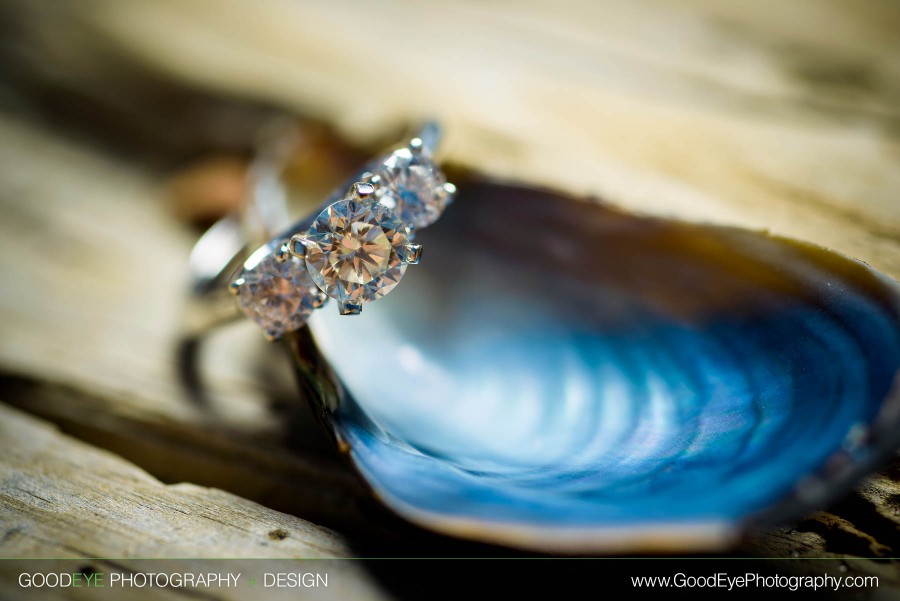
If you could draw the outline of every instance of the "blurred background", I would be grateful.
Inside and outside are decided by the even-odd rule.
[[[448,132],[448,158],[496,176],[507,176],[602,196],[611,202],[646,211],[674,213],[696,219],[737,222],[816,241],[874,261],[881,269],[897,270],[897,252],[863,243],[868,229],[896,233],[900,176],[896,168],[900,69],[897,7],[888,0],[855,3],[809,0],[756,2],[751,6],[714,2],[651,0],[636,2],[496,2],[384,2],[375,7],[346,0],[324,3],[271,0],[250,3],[180,2],[12,2],[2,3],[4,103],[23,119],[100,144],[120,155],[160,169],[176,169],[209,153],[244,152],[261,116],[270,109],[287,110],[330,126],[345,139],[363,147],[424,116],[438,116]]]
[[[317,199],[366,155],[426,116],[440,119],[446,132],[445,157],[454,169],[592,196],[629,210],[762,229],[823,245],[867,262],[895,279],[900,274],[900,6],[891,0],[766,0],[750,3],[657,0],[536,2],[293,1],[115,0],[49,1],[4,0],[0,5],[0,369],[6,422],[25,429],[52,423],[81,444],[106,450],[164,483],[185,482],[222,489],[258,504],[375,540],[404,540],[403,526],[387,522],[364,500],[357,482],[336,472],[315,433],[285,430],[283,415],[295,411],[290,376],[265,358],[270,351],[249,328],[216,335],[233,340],[209,346],[204,365],[217,402],[203,411],[183,402],[172,354],[187,277],[185,260],[198,230],[246,198],[245,170],[258,129],[274,116],[288,112],[300,122],[303,142],[292,173],[308,197]],[[892,547],[880,537],[896,538],[897,510],[886,500],[900,492],[888,472],[844,507],[767,538],[765,552],[884,554]],[[45,473],[48,456],[29,456],[6,471]],[[33,541],[7,544],[7,552],[51,553],[54,543]],[[155,550],[182,550],[174,541],[160,540]],[[27,519],[11,510],[7,504],[5,521]],[[109,546],[80,550],[115,555]],[[129,545],[113,537],[98,545]],[[59,451],[70,458],[86,450]],[[864,519],[840,517],[844,510]]]

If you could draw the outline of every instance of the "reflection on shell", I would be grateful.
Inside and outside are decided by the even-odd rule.
[[[399,514],[427,527],[483,540],[529,547],[623,552],[637,549],[721,547],[750,523],[795,516],[832,499],[889,454],[897,441],[899,395],[892,389],[900,364],[900,294],[896,285],[861,264],[815,247],[742,230],[639,217],[551,193],[494,184],[469,184],[439,223],[420,234],[425,258],[385,300],[367,305],[363,316],[349,319],[332,310],[318,311],[312,321],[314,336],[348,392],[330,418],[337,437],[349,445],[352,461],[383,502]]]

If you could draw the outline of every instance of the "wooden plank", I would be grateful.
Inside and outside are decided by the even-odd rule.
[[[225,492],[185,483],[167,486],[118,457],[65,436],[46,423],[0,404],[0,438],[4,443],[4,452],[0,458],[0,558],[52,557],[59,561],[39,564],[41,570],[80,569],[85,560],[96,570],[146,571],[148,565],[135,558],[162,558],[170,561],[151,564],[158,570],[217,572],[223,567],[215,558],[342,558],[351,552],[337,534],[311,523],[267,508]],[[328,589],[321,589],[322,598],[384,599],[359,565],[349,562],[328,562],[320,565],[332,575]],[[17,590],[16,579],[22,569],[36,570],[34,561],[0,561],[0,592]],[[209,599],[246,599],[246,589],[216,589],[210,594]],[[228,562],[228,570],[258,573],[259,562]],[[169,589],[156,593],[159,598],[191,598],[191,589]],[[278,564],[281,571],[304,570],[304,564],[297,561]],[[274,591],[273,598],[297,598],[294,590]],[[78,599],[76,590],[59,596]],[[187,558],[182,563],[170,558]]]
[[[380,513],[360,483],[333,457],[291,446],[286,436],[283,445],[258,443],[254,432],[242,431],[228,423],[213,423],[208,427],[182,422],[165,415],[166,407],[159,413],[145,412],[140,405],[123,402],[120,397],[109,397],[50,382],[9,375],[0,378],[1,401],[51,421],[68,434],[112,452],[146,470],[162,481],[170,483],[186,482],[223,489],[274,509],[340,528],[343,532],[369,536],[388,535],[372,518]],[[310,436],[321,437],[313,424],[304,424],[304,432]]]

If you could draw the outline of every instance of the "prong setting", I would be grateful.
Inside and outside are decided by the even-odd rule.
[[[327,301],[329,297],[325,293],[325,292],[317,288],[310,290],[313,300],[313,307],[317,309],[321,308]]]
[[[403,261],[409,264],[418,264],[420,260],[422,251],[422,244],[410,243],[403,247],[400,258]]]
[[[243,278],[238,278],[230,283],[229,288],[229,292],[233,295],[238,295],[240,291],[241,286],[244,285],[245,281]]]
[[[364,173],[360,178],[360,182],[372,184],[375,188],[376,192],[382,180],[378,174],[368,171]]]
[[[339,301],[338,306],[340,315],[357,315],[361,313],[362,309],[362,303],[354,301]]]
[[[274,255],[275,259],[279,262],[285,262],[292,258],[292,254],[289,249],[288,244],[282,244],[275,250]]]
[[[352,197],[358,200],[371,200],[375,193],[375,188],[373,184],[369,182],[356,182],[353,186],[351,192]]]
[[[457,187],[453,184],[449,182],[444,182],[442,188],[444,195],[444,199],[445,205],[453,202],[455,198],[457,191]]]
[[[304,234],[299,234],[293,236],[288,243],[288,249],[291,254],[296,257],[302,259],[306,258],[308,240]]]
[[[410,140],[408,146],[410,150],[414,155],[418,155],[422,154],[424,147],[423,141],[420,137],[415,137]]]

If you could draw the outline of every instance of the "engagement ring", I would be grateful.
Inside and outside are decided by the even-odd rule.
[[[414,242],[415,230],[434,223],[454,197],[455,187],[448,182],[432,158],[440,136],[437,124],[429,123],[405,143],[368,163],[362,170],[327,199],[321,210],[295,224],[257,249],[241,265],[238,254],[224,261],[222,247],[228,241],[232,246],[239,228],[232,217],[213,227],[198,243],[191,257],[195,277],[194,296],[201,315],[195,315],[195,329],[224,320],[229,311],[223,307],[220,291],[226,287],[237,299],[237,308],[260,326],[268,339],[274,340],[304,325],[312,311],[323,306],[329,297],[335,299],[342,315],[360,314],[364,304],[385,296],[400,282],[409,264],[418,264],[423,248]],[[269,194],[283,201],[283,194],[271,194],[278,183],[276,170],[264,166],[258,170],[264,177],[257,182],[255,194]],[[215,257],[226,264],[225,268],[209,269]]]

